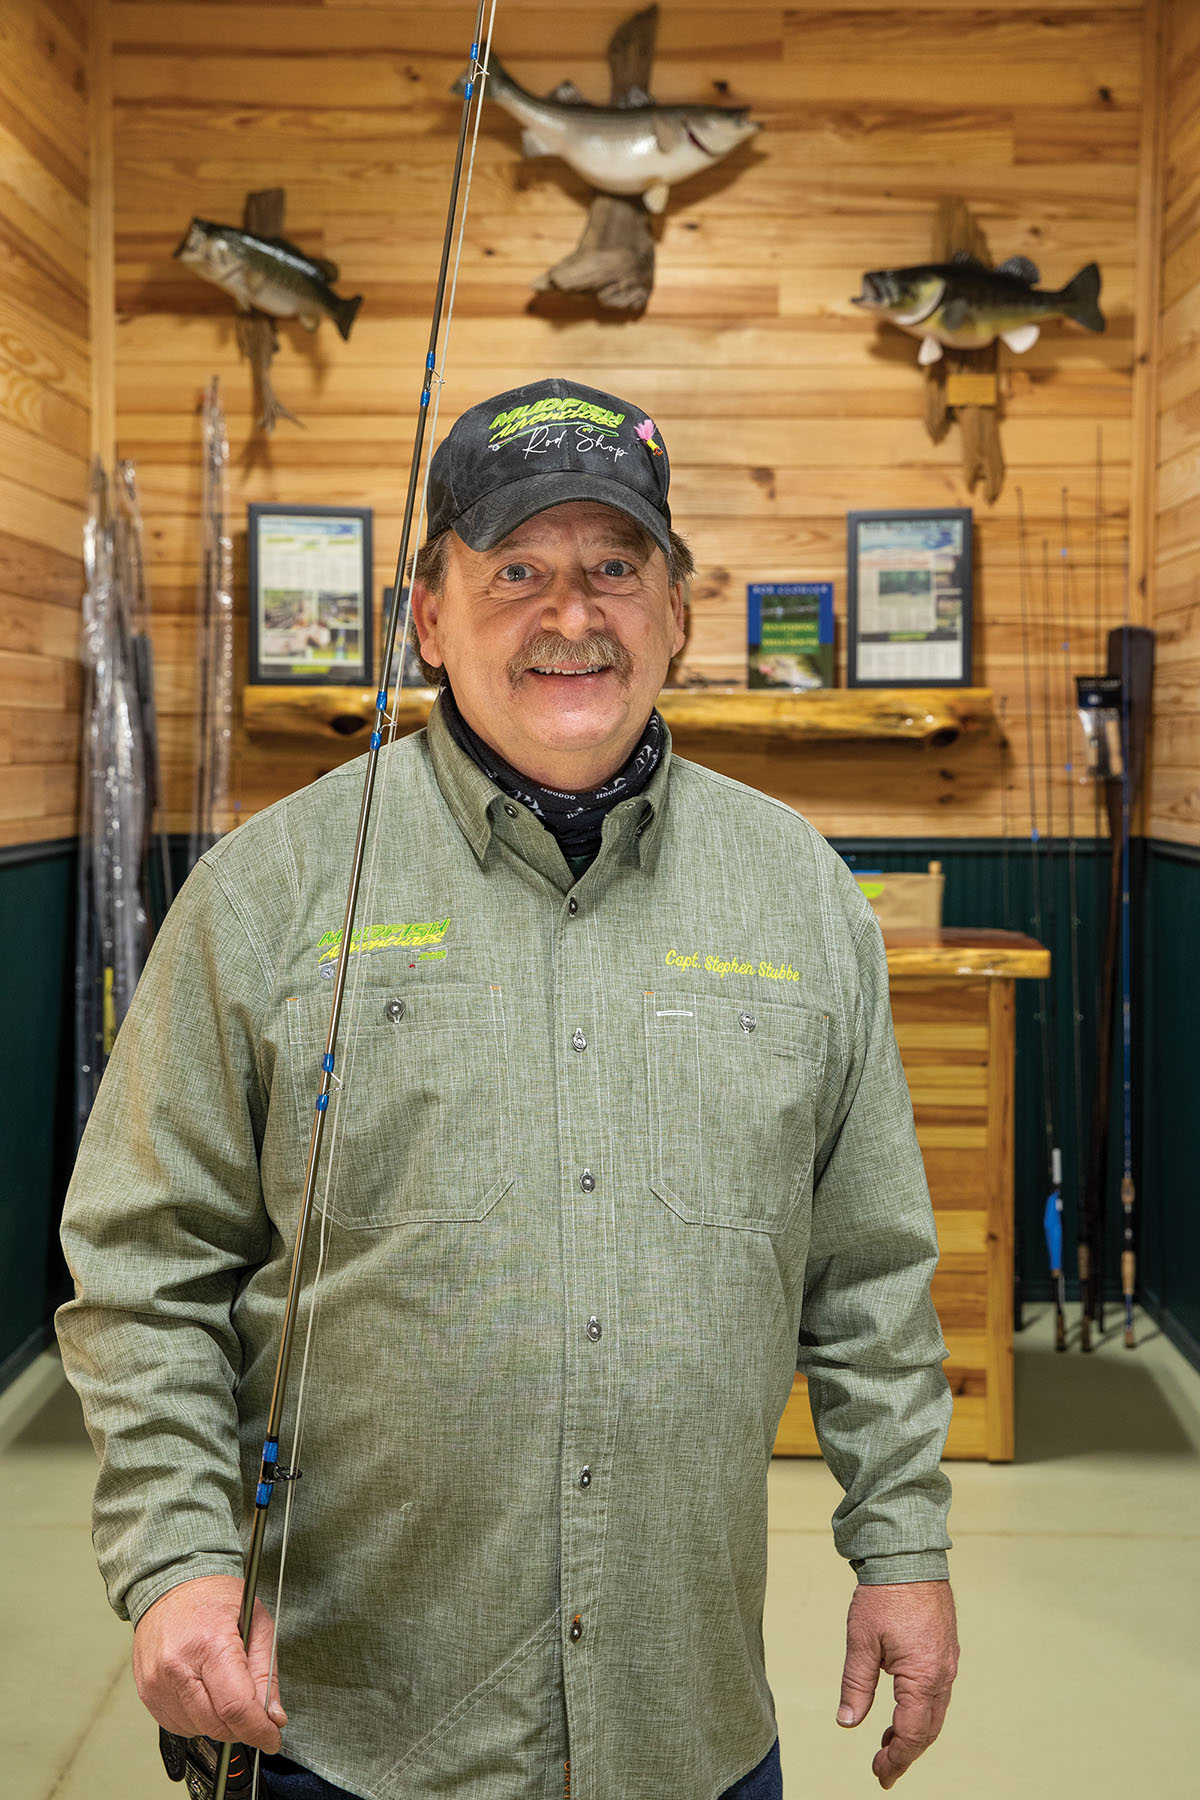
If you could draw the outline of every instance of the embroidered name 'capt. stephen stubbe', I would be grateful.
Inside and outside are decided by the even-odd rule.
[[[671,947],[665,955],[665,964],[680,970],[703,969],[709,973],[716,973],[721,980],[728,974],[753,975],[760,979],[799,982],[800,976],[790,963],[775,964],[767,960],[752,961],[738,958],[724,958],[711,954],[706,954],[701,965],[699,952],[683,953]]]

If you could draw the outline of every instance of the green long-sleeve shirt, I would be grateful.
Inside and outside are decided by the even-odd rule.
[[[710,1800],[762,1759],[775,1734],[761,1641],[768,1459],[799,1351],[825,1456],[847,1492],[833,1519],[837,1547],[870,1583],[943,1577],[948,1486],[938,1466],[951,1407],[928,1285],[937,1252],[931,1210],[889,1013],[885,962],[876,922],[842,862],[795,812],[668,752],[646,792],[612,810],[597,860],[575,884],[553,838],[453,746],[435,711],[429,730],[384,751],[330,1112],[323,1266],[281,1621],[281,1679],[290,1756],[371,1800],[550,1800],[570,1755],[572,1800]],[[362,769],[353,763],[253,819],[207,854],[171,910],[122,1031],[83,1143],[63,1226],[78,1295],[58,1316],[63,1353],[101,1459],[94,1536],[114,1607],[134,1620],[164,1591],[193,1576],[237,1571],[257,1472],[325,1034]],[[262,1591],[271,1600],[283,1508],[275,1500]]]

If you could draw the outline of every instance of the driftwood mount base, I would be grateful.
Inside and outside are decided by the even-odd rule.
[[[536,292],[594,293],[603,307],[630,312],[643,311],[652,290],[656,260],[652,218],[640,198],[597,193],[591,201],[584,231],[575,250],[555,264],[532,284]],[[626,20],[614,33],[606,52],[611,74],[611,105],[628,105],[632,89],[649,92],[658,18],[658,5],[652,5]]]
[[[238,314],[236,321],[236,337],[239,349],[251,364],[255,429],[269,435],[280,417],[298,425],[303,423],[277,398],[270,379],[271,364],[280,344],[274,319],[267,313],[252,309]],[[243,214],[243,230],[266,239],[284,236],[285,190],[278,187],[247,193]]]
[[[956,419],[960,430],[963,474],[969,490],[981,479],[987,501],[994,502],[1002,491],[1005,468],[998,427],[997,341],[980,350],[965,351],[946,348],[941,359],[925,368],[925,424],[934,443],[943,439]],[[949,262],[956,251],[965,251],[991,267],[990,250],[984,233],[963,201],[946,197],[939,203],[932,248],[933,263]]]

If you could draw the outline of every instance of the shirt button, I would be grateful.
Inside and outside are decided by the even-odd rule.
[[[581,1489],[586,1489],[590,1487],[592,1478],[591,1471],[589,1466],[584,1466],[579,1474],[578,1480],[578,1484]]]
[[[403,1019],[406,1009],[405,1001],[398,997],[393,997],[387,1001],[384,1008],[387,1019],[391,1022],[398,1022]]]
[[[581,1052],[587,1048],[588,1041],[582,1029],[577,1028],[573,1034],[571,1040],[572,1047],[577,1052]]]
[[[602,1327],[600,1321],[594,1316],[590,1316],[586,1325],[586,1333],[589,1339],[594,1342],[598,1341],[602,1335]]]
[[[568,911],[573,917],[578,911],[578,901],[572,896],[568,901]]]
[[[581,1175],[579,1184],[581,1189],[586,1193],[590,1193],[594,1191],[596,1185],[596,1181],[593,1174],[590,1170],[585,1168]]]
[[[569,1637],[572,1642],[577,1642],[583,1637],[583,1624],[580,1616],[576,1615],[572,1621],[569,1631]]]
[[[752,1032],[756,1029],[756,1020],[753,1015],[745,1011],[739,1012],[739,1023],[743,1031],[748,1034]]]
[[[517,818],[517,809],[514,805],[506,803],[503,809],[506,815],[511,819]]]

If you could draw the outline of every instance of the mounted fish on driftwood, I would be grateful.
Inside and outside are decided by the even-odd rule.
[[[926,429],[933,442],[941,442],[955,421],[960,429],[963,475],[970,490],[981,479],[988,502],[995,502],[1003,488],[1004,466],[999,431],[1002,398],[997,350],[1001,343],[1017,354],[1030,350],[1045,323],[1066,318],[1100,333],[1106,324],[1099,307],[1100,271],[1095,263],[1087,264],[1062,290],[1039,290],[1037,267],[1025,257],[1014,257],[995,267],[984,232],[963,200],[947,196],[937,206],[930,263],[865,273],[862,291],[851,303],[881,316],[920,340],[918,362],[924,373]]]
[[[601,304],[615,309],[641,310],[652,289],[655,251],[650,218],[663,212],[672,187],[715,165],[762,128],[744,109],[699,105],[655,105],[648,92],[658,17],[657,4],[626,20],[610,41],[607,52],[612,78],[611,103],[606,106],[590,104],[572,82],[562,82],[544,99],[524,89],[492,54],[485,93],[522,126],[522,147],[526,157],[558,156],[597,191],[578,247],[533,283],[536,291],[595,292]],[[454,85],[461,94],[466,75]]]
[[[993,269],[966,251],[956,251],[948,262],[869,272],[863,276],[863,292],[851,302],[877,313],[921,340],[917,361],[923,366],[941,359],[945,347],[968,350],[985,348],[998,338],[1017,354],[1026,351],[1037,341],[1042,324],[1066,318],[1099,333],[1106,328],[1098,303],[1101,281],[1098,265],[1090,262],[1061,290],[1038,289],[1039,269],[1025,257],[1013,257]]]
[[[275,395],[270,379],[270,365],[279,347],[276,319],[293,318],[313,332],[328,317],[347,340],[363,296],[344,298],[333,291],[340,269],[327,259],[311,256],[283,236],[284,190],[276,187],[247,195],[243,229],[194,217],[174,256],[233,298],[239,309],[237,332],[239,348],[251,363],[255,390],[256,428],[270,434],[278,417],[302,423]]]

